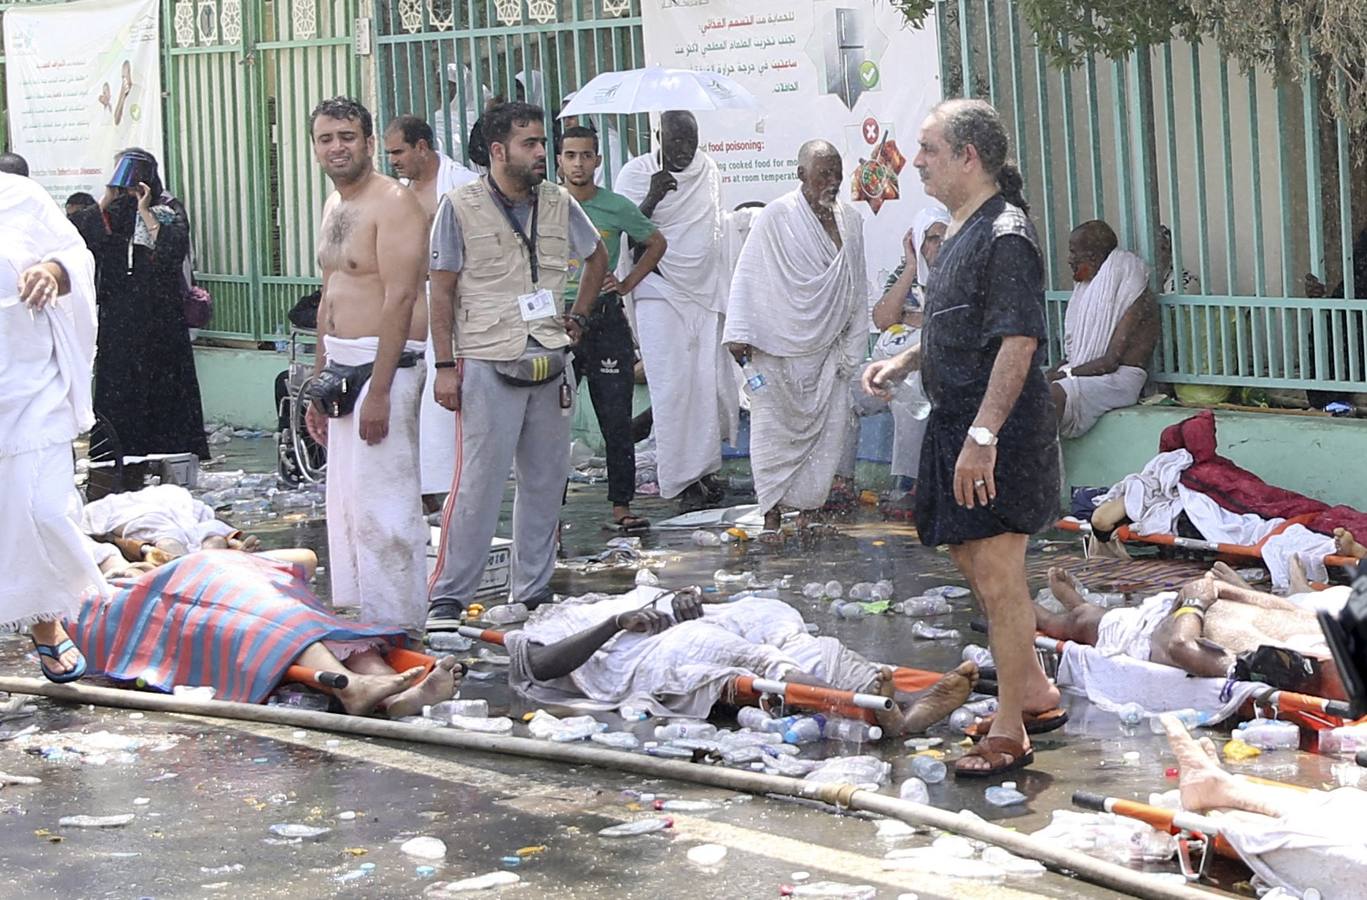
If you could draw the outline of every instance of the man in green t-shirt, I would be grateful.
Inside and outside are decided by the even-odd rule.
[[[601,162],[597,132],[581,125],[564,130],[558,150],[558,167],[565,185],[597,228],[609,255],[608,272],[593,311],[581,325],[584,334],[574,352],[575,378],[588,381],[590,398],[605,442],[612,526],[624,532],[646,530],[650,522],[630,512],[635,488],[635,452],[631,428],[635,352],[632,334],[623,307],[622,295],[630,292],[657,264],[668,248],[664,237],[630,200],[594,184],[594,171]],[[627,277],[619,282],[615,275],[623,233],[643,248],[643,253]],[[572,303],[577,295],[580,260],[573,260],[565,289],[565,304]]]

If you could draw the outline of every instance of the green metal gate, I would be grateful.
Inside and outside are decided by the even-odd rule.
[[[166,94],[167,184],[185,200],[194,230],[197,278],[215,297],[214,320],[202,334],[260,340],[285,331],[285,313],[299,297],[318,286],[314,247],[317,224],[330,186],[313,159],[306,118],[317,101],[340,94],[359,95],[360,76],[351,38],[357,0],[163,0],[164,83]]]
[[[376,69],[379,116],[384,123],[401,114],[416,114],[432,123],[438,144],[468,162],[468,132],[485,105],[493,99],[526,99],[546,108],[548,135],[553,131],[553,117],[564,97],[601,72],[644,66],[639,0],[392,0],[376,4]],[[616,134],[615,148],[603,147],[608,179],[627,157],[639,154],[650,142],[646,116],[613,116],[597,123],[600,135]]]

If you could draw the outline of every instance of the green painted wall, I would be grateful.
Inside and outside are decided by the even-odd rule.
[[[237,427],[259,429],[275,429],[277,420],[275,407],[274,388],[276,375],[288,366],[287,355],[270,351],[244,350],[202,347],[196,346],[195,351],[196,366],[206,422],[226,422]]]
[[[1332,504],[1340,503],[1367,510],[1367,480],[1361,454],[1367,443],[1367,420],[1216,411],[1218,452],[1268,482]],[[1164,428],[1199,412],[1191,409],[1168,407],[1138,407],[1107,413],[1093,430],[1079,439],[1065,441],[1065,486],[1102,486],[1115,483],[1125,475],[1137,471],[1158,452],[1158,438]]]

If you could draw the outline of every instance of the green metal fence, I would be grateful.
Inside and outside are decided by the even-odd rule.
[[[197,277],[215,297],[214,320],[205,335],[262,339],[284,331],[284,312],[319,283],[314,255],[316,229],[329,186],[312,157],[306,118],[320,99],[359,92],[360,75],[351,35],[356,12],[355,0],[163,0],[168,182],[186,202],[194,229]]]
[[[1277,80],[1263,72],[1243,72],[1213,48],[1176,42],[1139,49],[1121,62],[1092,58],[1077,69],[1061,71],[1048,64],[1011,0],[949,0],[938,5],[944,95],[984,97],[1001,109],[1012,131],[1048,263],[1048,291],[1056,359],[1069,284],[1065,262],[1068,232],[1092,217],[1106,219],[1126,247],[1155,262],[1161,223],[1172,230],[1172,270],[1187,276],[1163,281],[1161,307],[1163,338],[1155,357],[1154,378],[1162,382],[1349,390],[1364,389],[1364,342],[1367,338],[1367,303],[1359,299],[1308,298],[1303,276],[1310,272],[1332,285],[1342,277],[1347,298],[1367,297],[1367,287],[1353,280],[1354,172],[1346,130],[1322,111],[1323,92],[1338,86]]]
[[[545,107],[547,134],[554,133],[554,113],[561,108],[564,97],[601,72],[644,66],[639,0],[404,0],[377,4],[375,25],[378,106],[383,122],[403,113],[421,116],[432,123],[439,146],[468,162],[470,127],[491,98],[524,99]],[[648,124],[644,116],[599,117],[596,126],[603,137],[606,178],[649,143]]]

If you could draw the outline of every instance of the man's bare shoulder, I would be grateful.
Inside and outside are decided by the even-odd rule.
[[[392,177],[376,173],[375,182],[368,193],[377,215],[386,219],[408,215],[425,215],[420,201],[415,192]]]

